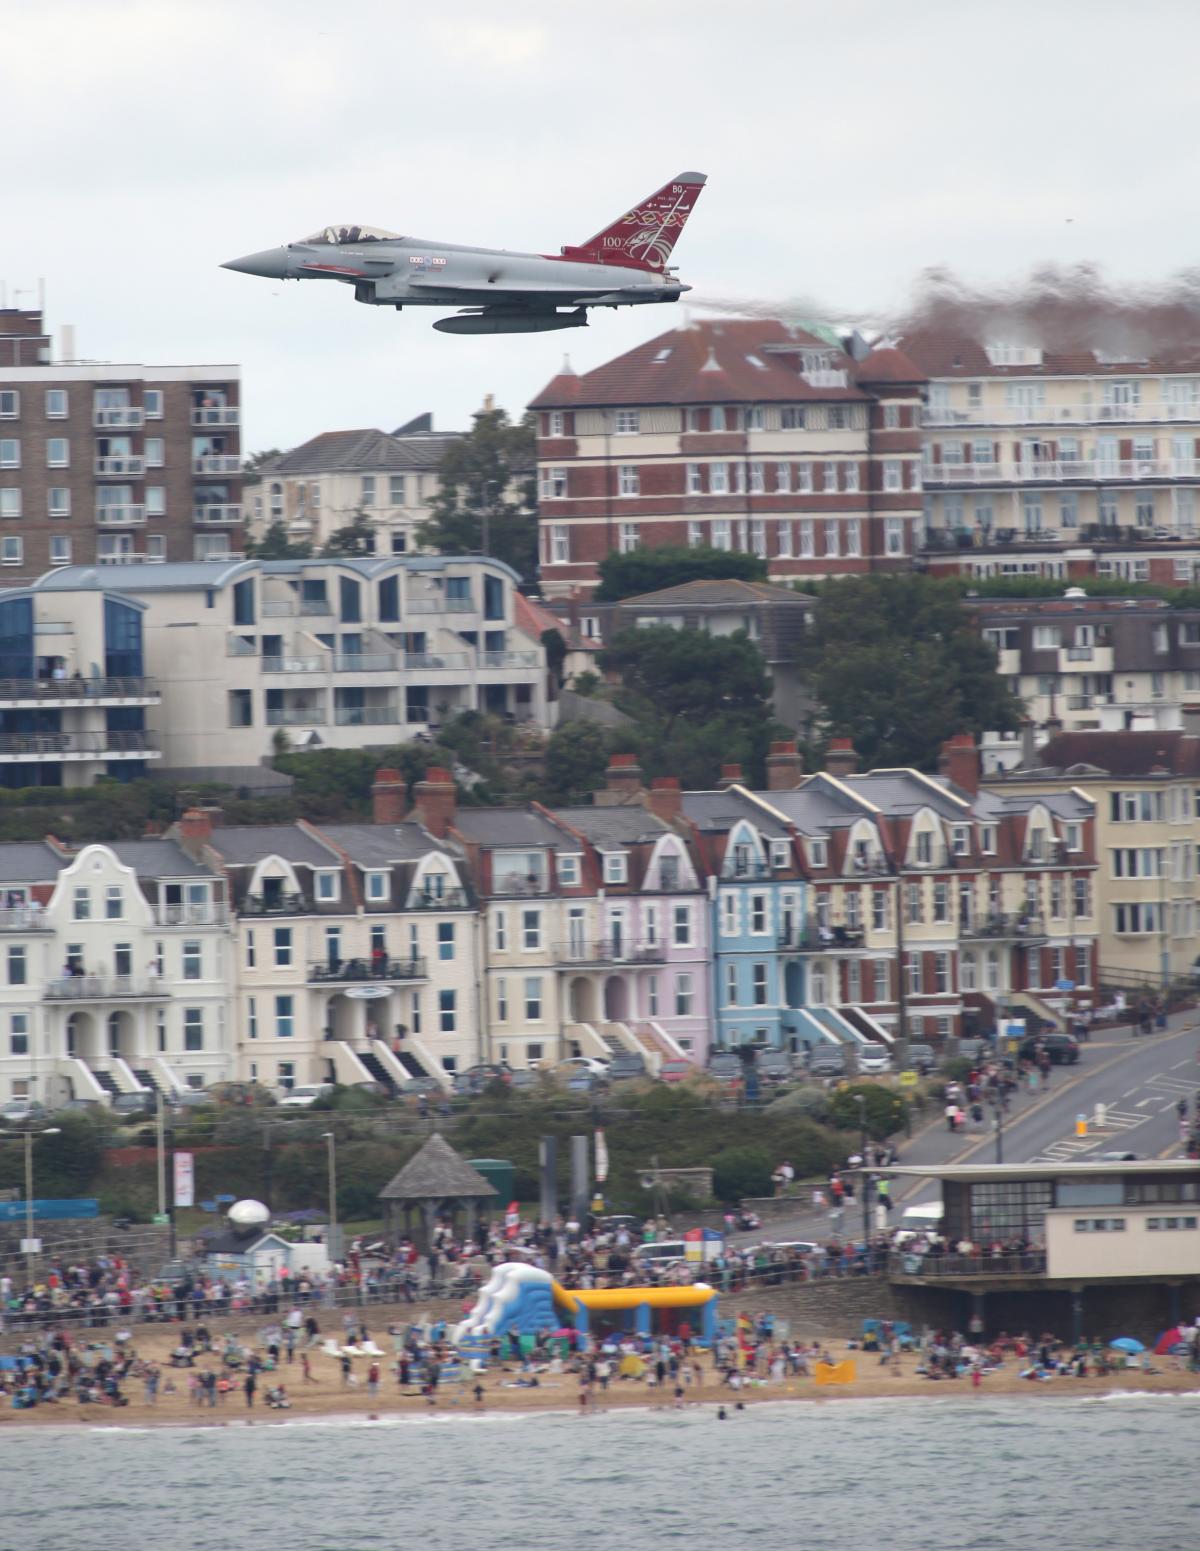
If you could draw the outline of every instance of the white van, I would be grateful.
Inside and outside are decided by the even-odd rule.
[[[639,1244],[633,1251],[633,1259],[635,1264],[644,1266],[649,1264],[662,1265],[686,1261],[686,1244],[681,1240]]]
[[[944,1214],[944,1203],[940,1201],[932,1201],[914,1205],[906,1208],[902,1215],[901,1226],[912,1230],[934,1229],[941,1225]]]
[[[892,1070],[891,1054],[887,1046],[882,1043],[868,1042],[859,1046],[856,1052],[857,1071],[862,1075],[884,1075]]]

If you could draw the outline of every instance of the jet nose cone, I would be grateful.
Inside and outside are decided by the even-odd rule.
[[[278,279],[287,278],[288,270],[287,265],[288,257],[287,248],[275,248],[247,255],[224,263],[220,266],[236,271],[265,278]]]

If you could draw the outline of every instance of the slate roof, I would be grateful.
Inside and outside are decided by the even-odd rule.
[[[380,1199],[413,1201],[479,1198],[496,1198],[496,1189],[447,1143],[440,1133],[434,1133],[419,1151],[380,1192]]]
[[[551,823],[537,814],[521,808],[504,809],[460,808],[454,822],[454,827],[466,840],[485,846],[497,848],[552,848],[559,851],[572,851],[578,845]]]
[[[360,866],[378,868],[401,862],[417,861],[432,853],[450,857],[417,823],[407,822],[397,826],[382,824],[323,824],[319,826],[322,834],[344,851]]]
[[[42,842],[13,842],[0,843],[0,883],[8,884],[45,882],[54,881],[61,870],[67,863],[49,846]]]
[[[736,579],[702,579],[622,599],[618,606],[623,608],[674,605],[696,607],[743,606],[766,603],[792,605],[807,611],[813,608],[815,599],[780,585]]]
[[[235,865],[253,865],[269,855],[277,855],[289,862],[328,868],[337,866],[339,859],[334,852],[314,839],[305,831],[294,825],[270,825],[266,826],[237,826],[214,830],[212,846],[228,864]]]
[[[554,808],[553,812],[565,823],[584,835],[600,849],[629,845],[645,841],[653,842],[670,831],[670,827],[638,803],[608,807],[585,806]]]
[[[264,470],[264,476],[332,473],[340,471],[404,471],[437,469],[448,446],[459,438],[459,433],[421,432],[407,435],[391,434],[372,428],[324,432],[284,454]]]
[[[122,863],[134,869],[140,878],[157,878],[212,877],[210,868],[190,858],[175,841],[163,839],[107,842],[109,848]]]
[[[1062,733],[1051,739],[1035,756],[1033,766],[1013,772],[1014,777],[1070,774],[1075,767],[1088,767],[1101,775],[1136,778],[1165,774],[1190,777],[1200,775],[1200,737],[1180,731],[1127,731]]]

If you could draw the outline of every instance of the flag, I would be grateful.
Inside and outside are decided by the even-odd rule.
[[[595,1179],[598,1184],[602,1184],[607,1180],[609,1163],[607,1147],[603,1130],[597,1129],[595,1133],[595,1164],[594,1169]]]

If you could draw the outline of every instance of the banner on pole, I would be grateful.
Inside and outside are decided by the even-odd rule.
[[[601,1184],[607,1181],[609,1166],[609,1159],[604,1130],[597,1129],[595,1133],[594,1146],[594,1172],[596,1183]]]
[[[194,1207],[194,1155],[186,1152],[176,1152],[173,1159],[174,1169],[174,1203],[176,1207]]]

